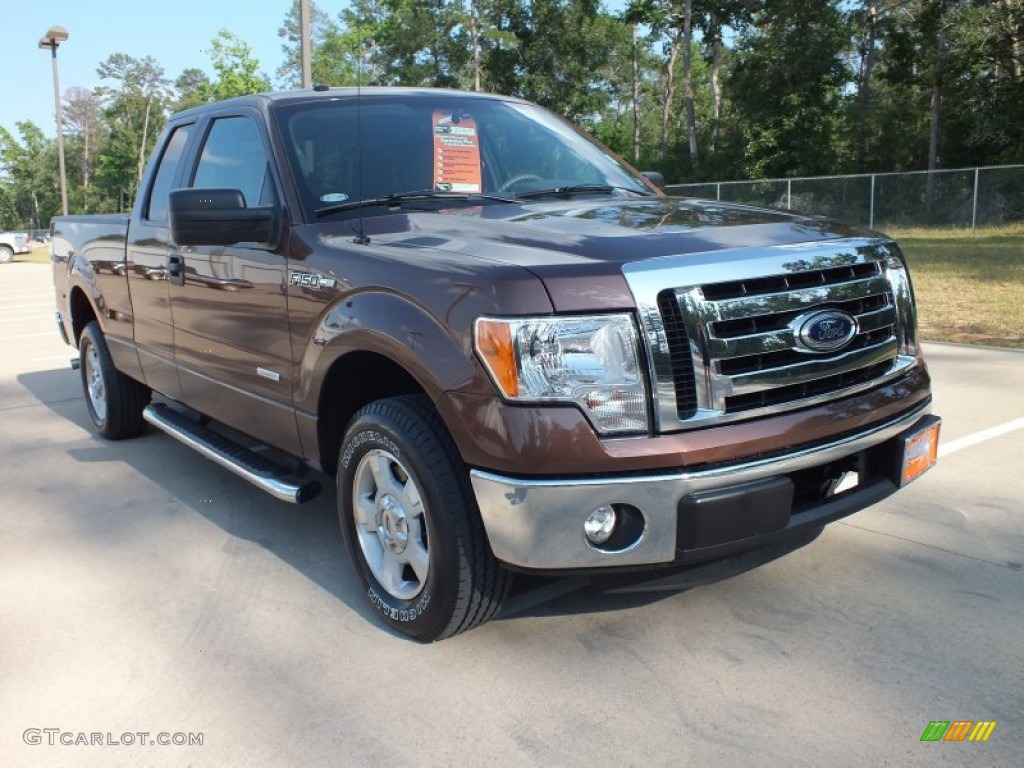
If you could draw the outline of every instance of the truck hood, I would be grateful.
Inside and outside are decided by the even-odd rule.
[[[826,240],[866,234],[824,219],[741,205],[670,197],[654,197],[646,199],[602,199],[533,202],[521,205],[487,205],[428,212],[408,212],[364,219],[365,230],[375,244],[403,248],[427,249],[526,268],[543,281],[555,308],[562,311],[628,306],[634,303],[620,271],[624,264],[644,260],[749,247],[759,247]]]

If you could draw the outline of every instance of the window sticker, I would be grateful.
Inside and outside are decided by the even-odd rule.
[[[348,195],[340,192],[336,192],[332,193],[328,193],[320,196],[320,201],[332,203],[337,202],[342,202],[348,200]]]
[[[456,112],[437,110],[433,113],[434,156],[434,185],[436,190],[457,192],[478,193],[482,191],[482,178],[479,139],[476,123],[472,117]]]

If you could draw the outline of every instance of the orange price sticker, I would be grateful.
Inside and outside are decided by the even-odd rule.
[[[472,117],[437,109],[433,114],[434,160],[434,186],[436,190],[457,192],[478,193],[482,190],[481,159],[477,126]]]

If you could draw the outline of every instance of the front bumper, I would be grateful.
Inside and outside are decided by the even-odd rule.
[[[585,477],[554,479],[508,477],[480,470],[471,470],[471,480],[492,550],[499,560],[512,567],[533,570],[603,569],[624,566],[644,566],[709,559],[756,547],[793,532],[824,524],[875,503],[898,489],[898,473],[891,469],[899,435],[929,418],[930,403],[926,403],[853,436],[772,457],[690,471],[609,478]],[[780,508],[778,486],[771,481],[828,465],[856,468],[859,483],[855,489],[810,503]],[[584,519],[597,507],[612,504],[629,504],[643,514],[643,531],[638,540],[620,551],[607,552],[590,545],[583,534]]]

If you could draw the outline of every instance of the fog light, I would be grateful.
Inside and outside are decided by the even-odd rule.
[[[614,532],[618,521],[617,512],[610,506],[605,505],[597,508],[587,517],[584,523],[584,530],[587,540],[593,544],[599,545],[607,542]]]

